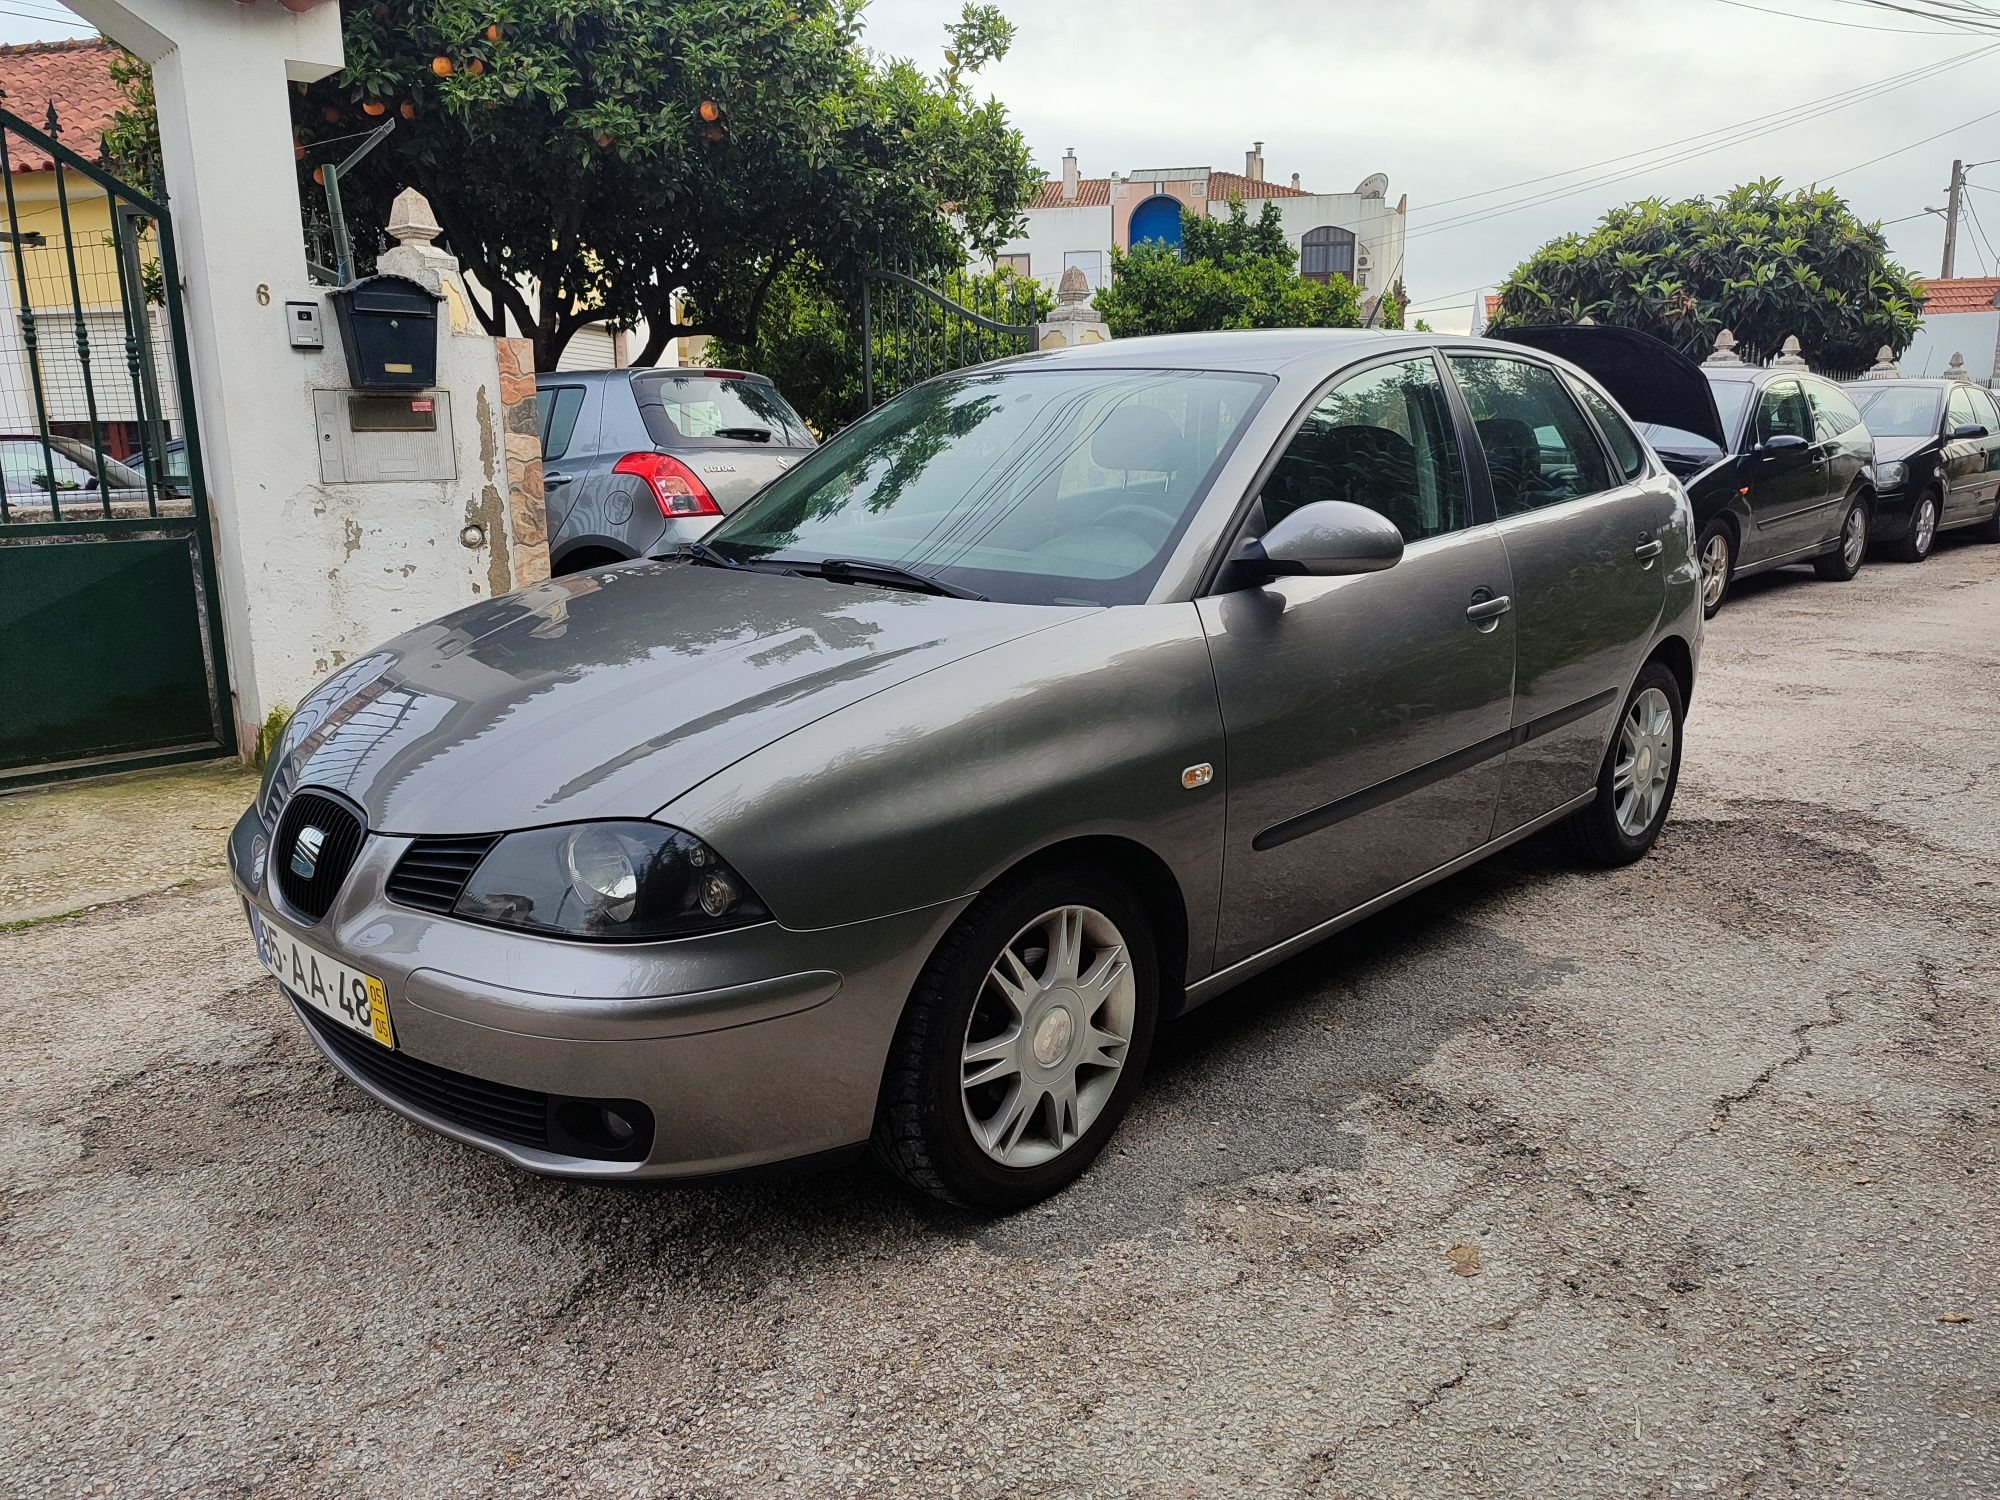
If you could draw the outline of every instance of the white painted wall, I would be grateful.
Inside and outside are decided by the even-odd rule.
[[[494,344],[477,331],[442,341],[439,380],[452,391],[459,450],[456,480],[421,484],[321,484],[312,390],[348,383],[330,308],[325,353],[305,355],[288,347],[284,304],[288,299],[325,300],[307,278],[286,84],[322,78],[343,64],[338,4],[331,0],[301,14],[272,3],[245,5],[214,0],[74,0],[76,12],[153,65],[169,198],[177,233],[239,738],[254,745],[255,728],[275,705],[295,703],[329,669],[391,635],[491,592],[510,588],[505,471]],[[477,523],[478,544],[462,545],[461,531]]]
[[[1064,268],[1065,251],[1101,252],[1103,265],[1108,273],[1113,221],[1110,205],[1092,207],[1078,206],[1039,210],[1028,213],[1026,233],[1004,246],[1002,253],[1030,255],[1029,274],[1053,291]]]
[[[1992,385],[2000,371],[1996,369],[1996,346],[2000,344],[2000,310],[1969,313],[1958,313],[1927,317],[1921,322],[1912,343],[1896,361],[1901,372],[1907,376],[1941,377],[1954,353],[1962,354],[1967,372],[1974,381]]]

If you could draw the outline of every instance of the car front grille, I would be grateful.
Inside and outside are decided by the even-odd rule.
[[[498,840],[497,834],[472,836],[419,836],[398,862],[385,885],[386,895],[397,903],[437,914],[450,913],[478,864]]]
[[[280,817],[271,856],[277,883],[289,906],[312,923],[320,920],[331,906],[361,850],[366,833],[360,818],[343,803],[309,789],[293,794]]]
[[[307,1006],[297,1007],[325,1049],[384,1092],[443,1120],[516,1144],[546,1149],[549,1145],[550,1095],[475,1078],[430,1064],[381,1045],[346,1028]]]

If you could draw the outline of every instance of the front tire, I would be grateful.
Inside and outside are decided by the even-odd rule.
[[[1704,619],[1712,619],[1722,607],[1731,584],[1736,556],[1736,534],[1729,521],[1717,516],[1703,528],[1697,543],[1701,582]]]
[[[1818,578],[1828,581],[1849,581],[1860,571],[1867,549],[1868,510],[1864,497],[1857,495],[1850,499],[1834,549],[1814,560],[1813,565]]]
[[[1895,544],[1894,555],[1898,560],[1907,563],[1921,563],[1930,555],[1935,541],[1939,516],[1938,500],[1934,493],[1927,492],[1920,497],[1912,513],[1907,533]]]
[[[1665,665],[1654,661],[1643,668],[1622,707],[1599,776],[1596,798],[1561,825],[1572,850],[1583,861],[1609,869],[1641,859],[1654,843],[1669,814],[1680,769],[1685,704],[1679,682]]]
[[[1057,1192],[1087,1169],[1115,1130],[1143,1076],[1158,1016],[1159,977],[1152,925],[1144,908],[1120,882],[1096,870],[1052,871],[1000,884],[980,897],[947,933],[918,980],[892,1045],[873,1141],[876,1157],[908,1184],[947,1203],[993,1213],[1015,1212]]]

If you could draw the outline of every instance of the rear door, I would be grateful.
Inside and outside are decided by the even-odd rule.
[[[1831,542],[1837,539],[1846,514],[1845,501],[1871,467],[1874,458],[1873,439],[1863,424],[1858,408],[1840,388],[1817,377],[1801,380],[1813,416],[1814,450],[1822,470],[1821,483],[1824,507],[1820,520],[1821,539]]]
[[[1981,493],[1969,512],[1968,520],[1980,520],[1992,513],[1996,504],[2000,504],[2000,413],[1990,393],[1982,387],[1970,386],[1965,389],[1975,411],[1975,421],[1987,427],[1987,435],[1978,441],[1981,448],[1983,465]]]
[[[1514,644],[1506,554],[1488,513],[1477,507],[1444,378],[1432,354],[1389,356],[1341,377],[1324,393],[1289,440],[1244,528],[1255,536],[1301,505],[1334,498],[1367,505],[1394,520],[1406,541],[1405,556],[1386,572],[1344,577],[1287,576],[1199,600],[1227,733],[1228,812],[1218,966],[1245,959],[1472,851],[1488,837],[1508,743]]]
[[[1657,472],[1623,416],[1601,391],[1528,357],[1452,351],[1447,361],[1478,433],[1511,575],[1515,641],[1515,682],[1510,731],[1513,738],[1491,834],[1505,834],[1591,790],[1621,697],[1648,651],[1666,598],[1665,569],[1688,558],[1688,542],[1672,478]],[[1531,456],[1520,452],[1523,431],[1534,435]]]
[[[1940,467],[1946,486],[1942,523],[1948,525],[1974,520],[1984,514],[1994,478],[1988,471],[1987,440],[1983,437],[1958,437],[1953,434],[1964,428],[1987,426],[1974,406],[1971,386],[1955,385],[1948,395],[1945,408]]]
[[[572,454],[587,453],[592,446],[590,435],[595,423],[583,421],[586,410],[595,408],[592,392],[581,382],[561,382],[558,377],[538,385],[537,397],[540,410],[543,486],[549,533],[552,543],[562,528],[562,524],[577,496],[582,474]]]

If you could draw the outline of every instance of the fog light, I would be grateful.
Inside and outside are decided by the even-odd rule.
[[[616,1110],[603,1106],[600,1110],[600,1126],[608,1142],[615,1146],[624,1146],[635,1137],[637,1126]]]
[[[702,910],[711,917],[722,917],[734,908],[739,898],[738,889],[721,871],[711,870],[701,879],[699,899]]]

